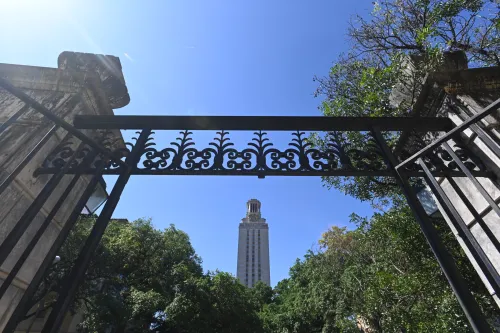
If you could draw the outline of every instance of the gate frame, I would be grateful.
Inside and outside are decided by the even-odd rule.
[[[55,303],[41,333],[56,333],[84,277],[92,256],[100,241],[130,177],[135,174],[235,175],[268,176],[390,176],[395,178],[415,216],[440,266],[475,332],[491,332],[491,329],[450,254],[446,249],[430,219],[416,195],[409,181],[409,177],[422,177],[444,208],[482,268],[486,270],[485,275],[495,291],[500,291],[500,277],[480,246],[471,239],[471,235],[457,211],[433,178],[439,176],[454,177],[459,176],[469,178],[488,202],[491,208],[500,215],[500,210],[475,177],[495,178],[489,170],[471,170],[447,143],[450,139],[460,143],[458,135],[467,128],[483,139],[496,155],[500,157],[500,147],[476,124],[500,106],[500,98],[477,114],[456,127],[449,118],[397,118],[343,117],[211,117],[161,116],[76,116],[74,126],[61,119],[49,110],[1,77],[0,86],[26,104],[0,127],[0,135],[4,131],[29,109],[33,108],[55,124],[5,180],[0,183],[1,194],[48,140],[55,131],[62,128],[81,142],[59,168],[40,166],[37,174],[52,174],[50,179],[0,246],[0,265],[4,263],[14,247],[64,175],[73,174],[73,178],[60,197],[0,288],[1,299],[50,222],[81,175],[90,174],[92,178],[71,213],[8,321],[4,332],[13,332],[27,311],[27,307],[56,255],[103,174],[115,174],[119,175],[104,206],[71,271],[65,278]],[[256,156],[258,160],[255,168],[249,171],[242,167],[238,169],[187,170],[175,167],[168,172],[164,170],[150,169],[145,171],[137,166],[151,145],[151,136],[154,129],[167,130],[242,130],[260,131],[262,140],[262,130],[283,131],[354,131],[371,133],[375,143],[378,156],[383,158],[387,168],[356,170],[323,166],[317,170],[311,167],[295,169],[283,167],[274,171],[266,165],[266,152],[259,150]],[[400,131],[404,130],[445,131],[445,134],[402,162],[398,162],[383,136],[382,131]],[[100,143],[83,134],[79,129],[138,129],[138,139],[125,156],[110,151]],[[426,157],[442,158],[433,151],[443,148],[459,170],[430,168]],[[297,158],[308,158],[307,152],[301,150]],[[284,158],[286,151],[278,151],[278,156]],[[415,171],[415,162],[422,171]],[[320,150],[314,150],[318,154],[322,154]],[[321,157],[328,159],[330,154]]]

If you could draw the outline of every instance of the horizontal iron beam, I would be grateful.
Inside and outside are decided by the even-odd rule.
[[[399,131],[408,130],[431,131],[447,131],[453,129],[453,123],[449,118],[421,117],[412,118],[406,117],[336,117],[274,116],[128,116],[88,115],[76,115],[74,121],[74,126],[81,129],[125,129],[136,130],[148,128],[154,130],[254,130],[287,131],[301,130],[306,131],[370,131],[374,126],[384,131]]]
[[[182,175],[195,176],[256,176],[260,177],[275,176],[344,176],[348,177],[353,176],[382,177],[393,177],[393,173],[388,170],[367,171],[359,170],[351,170],[341,169],[329,171],[301,171],[297,170],[279,171],[281,170],[271,171],[239,170],[146,170],[136,169],[132,171],[132,175],[169,175],[178,176]],[[467,177],[462,171],[439,171],[432,174],[436,177]],[[84,170],[78,169],[68,170],[66,174],[95,174],[95,168]],[[35,171],[39,174],[53,174],[58,172],[59,168],[40,168]],[[490,177],[492,172],[484,171],[472,171],[472,174],[477,177]],[[409,177],[424,177],[423,171],[408,171],[404,173]],[[104,170],[102,175],[120,175],[120,169],[114,169],[112,170]]]

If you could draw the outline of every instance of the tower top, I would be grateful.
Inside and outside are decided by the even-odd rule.
[[[265,222],[265,219],[262,219],[261,214],[261,203],[259,200],[255,199],[251,199],[247,201],[247,208],[246,217],[243,222]]]

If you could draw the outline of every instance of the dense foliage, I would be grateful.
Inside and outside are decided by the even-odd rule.
[[[200,258],[195,253],[186,234],[172,226],[162,231],[154,229],[148,219],[131,222],[112,221],[86,275],[85,283],[79,290],[72,310],[84,311],[83,332],[153,332],[176,333],[221,332],[276,333],[359,332],[358,326],[362,325],[366,332],[469,332],[466,319],[418,228],[409,209],[398,205],[384,214],[375,214],[370,220],[353,215],[357,228],[349,231],[345,228],[333,227],[324,233],[317,252],[310,251],[290,268],[290,275],[273,289],[261,282],[251,289],[244,286],[231,274],[220,272],[202,273]],[[62,249],[61,260],[54,268],[47,285],[56,293],[60,278],[67,272],[89,232],[93,218],[82,218]],[[495,318],[491,298],[451,235],[443,233],[444,238],[489,317]],[[45,290],[47,308],[51,305],[51,294]],[[436,225],[447,228],[441,220]]]
[[[353,221],[359,226],[354,230],[349,231],[345,228],[333,227],[324,234],[320,242],[323,250],[316,253],[310,252],[290,269],[290,277],[278,283],[275,289],[272,302],[263,307],[261,317],[267,332],[297,333],[308,332],[359,332],[359,326],[364,327],[364,332],[470,332],[466,319],[459,305],[408,208],[404,207],[395,207],[384,214],[375,214],[370,220],[353,215]],[[485,311],[493,318],[495,305],[452,236],[444,240],[451,249]],[[437,221],[437,225],[447,228],[443,221]]]
[[[72,311],[84,311],[84,320],[80,327],[86,332],[180,332],[258,332],[261,325],[257,315],[258,303],[251,295],[249,289],[240,284],[234,277],[226,273],[218,272],[203,274],[201,266],[201,259],[196,255],[187,235],[172,225],[163,231],[154,228],[149,220],[140,219],[132,223],[112,220],[86,274],[85,282],[79,290]],[[52,305],[50,291],[56,292],[62,278],[70,269],[94,222],[94,218],[81,218],[60,252],[61,261],[53,266],[51,274],[40,290],[40,297],[46,295],[45,305],[48,309]]]
[[[348,37],[351,43],[351,49],[336,60],[328,75],[316,78],[319,86],[315,95],[324,98],[319,108],[326,116],[406,116],[410,114],[420,91],[424,77],[427,73],[442,70],[444,57],[451,52],[460,51],[465,52],[469,61],[469,66],[487,66],[500,65],[500,2],[489,0],[382,0],[373,2],[374,7],[370,17],[355,16],[351,21]],[[382,177],[366,178],[329,177],[324,179],[325,183],[357,198],[379,204],[385,204],[398,193],[397,188],[391,179]],[[350,147],[363,148],[368,141],[366,135],[358,133],[344,133],[343,141],[351,143]],[[395,87],[404,92],[405,98],[397,98],[391,93]],[[392,144],[397,139],[398,133],[391,133],[387,138]],[[317,144],[324,144],[321,138],[314,138]]]
[[[293,318],[300,318],[303,314],[282,310],[288,308],[297,309],[295,295],[307,292],[302,298],[317,302],[307,301],[309,311],[310,329],[317,332],[356,331],[356,325],[366,325],[376,332],[467,332],[466,322],[439,269],[410,213],[404,206],[398,187],[390,177],[325,177],[325,184],[384,210],[392,206],[390,210],[369,220],[357,218],[359,227],[353,231],[335,228],[326,233],[323,242],[325,252],[311,253],[291,269],[291,278],[278,286],[280,306],[268,306],[267,311],[274,314],[295,313],[299,317],[288,317],[288,327],[276,320],[285,316],[264,316],[275,328],[287,327],[284,332],[305,332]],[[327,116],[414,116],[416,111],[412,109],[420,93],[426,74],[449,69],[446,58],[457,57],[456,51],[465,53],[470,67],[500,66],[500,5],[498,1],[484,0],[382,0],[373,2],[373,11],[369,17],[356,16],[351,20],[348,34],[352,48],[336,60],[327,76],[315,78],[319,85],[315,96],[323,98],[319,109]],[[463,273],[487,312],[491,301],[484,288],[447,228],[442,226],[442,221],[435,221],[447,246],[451,249]],[[370,140],[368,133],[337,133],[347,152],[351,148],[366,150]],[[385,133],[389,146],[396,145],[400,133]],[[313,136],[314,142],[320,146],[326,145],[323,137]],[[321,270],[323,264],[336,272]]]

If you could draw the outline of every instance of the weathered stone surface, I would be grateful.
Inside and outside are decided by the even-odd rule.
[[[397,107],[404,103],[409,103],[411,104],[415,97],[415,89],[419,89],[423,75],[422,74],[420,68],[422,68],[422,56],[416,55],[408,55],[403,62],[403,80],[396,84],[389,97],[391,105]],[[468,61],[464,52],[445,52],[443,56],[442,63],[437,71],[446,73],[451,72],[455,72],[459,70],[466,70],[468,67]],[[433,107],[430,104],[429,107]]]
[[[65,70],[83,72],[92,72],[97,73],[102,84],[102,88],[105,94],[107,95],[109,103],[112,108],[119,108],[128,104],[130,100],[124,78],[120,61],[118,57],[107,55],[99,55],[86,53],[64,52],[60,54],[58,61],[58,67]]]
[[[430,74],[428,78],[428,90],[426,94],[421,96],[422,102],[417,104],[418,110],[413,111],[413,116],[437,116],[448,117],[458,126],[464,121],[463,113],[469,117],[479,113],[485,107],[500,97],[500,67],[468,69],[464,67]],[[446,179],[441,182],[441,186],[453,205],[467,225],[485,253],[498,272],[500,272],[500,254],[486,234],[482,227],[478,224],[473,215]],[[485,214],[483,219],[498,240],[500,236],[500,217],[490,208],[488,203],[471,181],[464,177],[454,177],[453,179],[477,211]],[[500,158],[493,153],[479,137],[472,138],[472,131],[466,130],[462,135],[463,142],[468,142],[468,147],[481,161],[488,169],[500,177]],[[438,205],[442,214],[455,234],[459,242],[481,277],[496,302],[500,305],[500,301],[470,252],[463,241],[458,235],[450,220],[442,208]],[[500,117],[500,109],[483,119],[487,134],[493,139],[500,139],[498,129]],[[498,181],[485,178],[476,178],[493,200],[500,203],[500,187]],[[414,143],[423,135],[419,133],[413,133],[409,135],[405,135],[398,145],[398,151],[406,150],[412,154],[417,152],[419,148]],[[449,141],[450,146],[454,148],[456,143]]]
[[[113,108],[125,106],[129,99],[119,60],[115,57],[65,52],[59,57],[59,68],[47,68],[4,64],[0,64],[0,77],[4,78],[68,123],[72,123],[76,114],[113,115]],[[17,176],[15,180],[0,196],[0,244],[5,238],[52,176],[48,175],[33,176],[33,172],[42,165],[45,158],[64,140],[72,141],[71,147],[76,148],[81,140],[69,137],[66,130],[59,128],[28,164]],[[78,181],[30,254],[7,293],[0,301],[0,331],[2,330],[26,287],[30,282],[73,209],[83,190],[90,180],[90,176],[82,176]],[[30,108],[0,135],[0,182],[2,182],[49,131],[54,124],[36,110]],[[9,272],[67,186],[73,176],[64,177],[33,220],[7,259],[0,268],[0,284]],[[0,122],[4,122],[24,106],[22,101],[0,87]],[[111,137],[112,149],[125,146],[120,131],[114,130],[106,134]],[[92,130],[81,131],[98,142],[102,137],[102,133]]]

